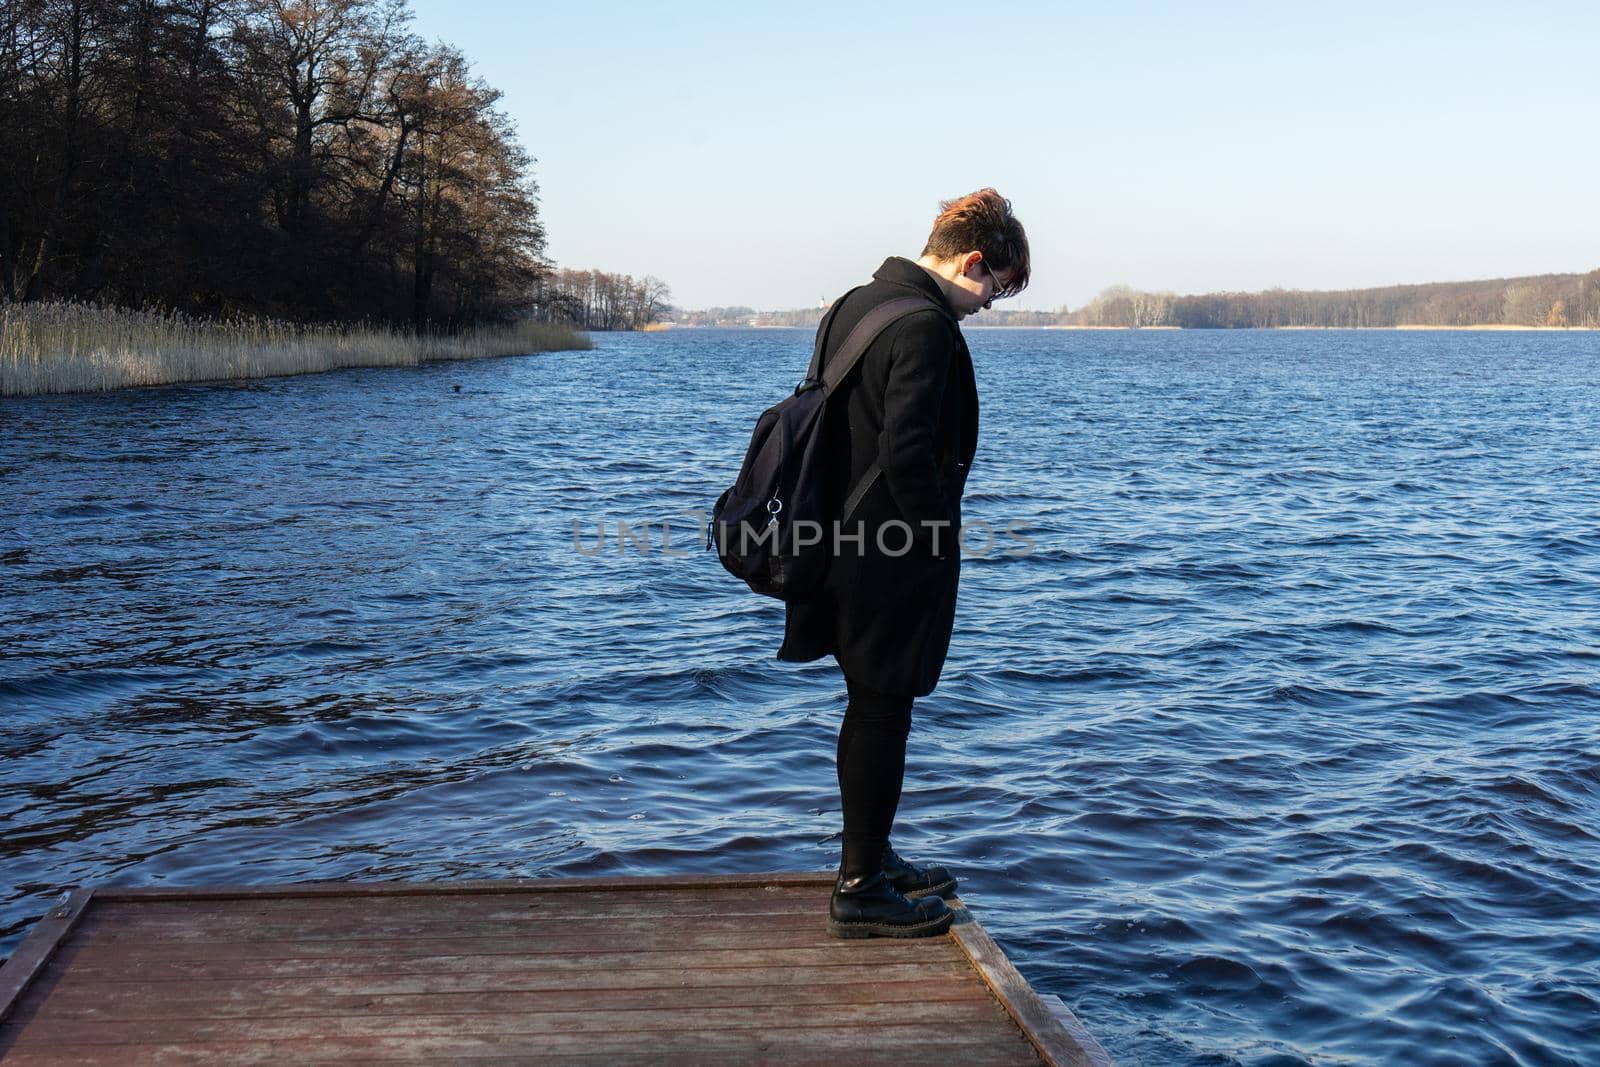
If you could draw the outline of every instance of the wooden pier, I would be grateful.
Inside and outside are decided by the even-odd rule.
[[[1037,996],[961,902],[949,935],[919,940],[837,940],[824,930],[832,873],[707,877],[557,879],[176,889],[79,889],[47,914],[0,971],[0,1059],[8,1065],[502,1060],[521,1063],[1048,1064],[1107,1067],[1111,1060],[1057,999]]]

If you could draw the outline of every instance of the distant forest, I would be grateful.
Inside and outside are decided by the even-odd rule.
[[[1184,328],[1358,327],[1502,325],[1540,327],[1600,327],[1600,269],[1586,274],[1561,274],[1467,282],[1456,282],[1342,291],[1302,291],[1275,289],[1256,293],[1218,293],[1185,296],[1137,291],[1121,285],[1105,291],[1084,307],[1055,318],[1063,325],[1136,327],[1173,326]]]
[[[529,312],[549,268],[529,157],[497,104],[500,94],[477,77],[459,51],[409,34],[405,0],[0,0],[0,300],[74,299],[215,315],[264,315],[295,320],[367,320],[441,329],[504,320]]]
[[[1275,289],[1256,293],[1218,293],[1182,296],[1167,292],[1144,292],[1124,286],[1110,287],[1077,311],[1064,308],[1054,312],[1010,310],[999,306],[969,318],[971,326],[1053,326],[1213,328],[1455,326],[1493,325],[1600,328],[1600,269],[1586,274],[1565,274],[1340,291],[1302,291]],[[760,313],[744,306],[675,312],[682,325],[812,326],[821,321],[822,307]]]

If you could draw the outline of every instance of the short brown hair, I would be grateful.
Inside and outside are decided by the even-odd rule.
[[[1029,245],[1023,226],[1013,213],[1011,203],[991,187],[943,203],[922,253],[944,259],[974,250],[979,251],[993,271],[1011,273],[1006,295],[1013,295],[1027,286],[1030,274]]]

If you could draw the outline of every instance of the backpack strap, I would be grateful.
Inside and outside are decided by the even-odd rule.
[[[821,370],[826,350],[826,344],[836,314],[850,296],[864,286],[858,286],[848,291],[828,308],[819,324],[814,346],[814,353],[802,386],[807,382],[821,381]]]
[[[840,519],[840,525],[847,523],[861,501],[882,473],[881,461],[875,459],[861,477],[845,502]]]
[[[830,395],[850,373],[871,344],[887,327],[900,318],[920,310],[940,310],[933,302],[921,297],[903,297],[888,301],[875,307],[865,315],[848,336],[838,352],[823,370],[821,378]]]
[[[923,310],[939,310],[938,306],[923,297],[902,297],[880,304],[865,315],[848,336],[838,352],[823,372],[822,383],[830,396],[855,367],[867,349],[888,326],[906,315]],[[855,484],[845,501],[840,522],[846,523],[882,472],[881,462],[875,459]],[[814,364],[820,360],[825,346],[824,330],[820,329]],[[843,304],[842,298],[834,308]]]

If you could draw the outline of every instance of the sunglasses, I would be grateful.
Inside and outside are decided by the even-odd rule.
[[[996,301],[1015,295],[1013,291],[1007,290],[1002,284],[998,276],[986,260],[980,260],[981,264],[990,275],[991,283],[991,294],[982,307],[987,309]]]

